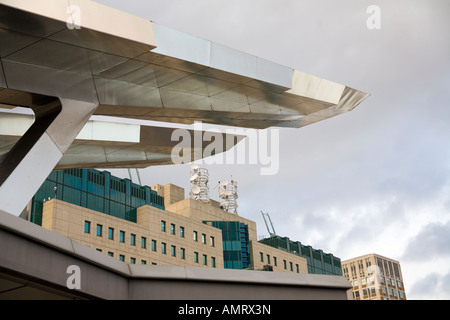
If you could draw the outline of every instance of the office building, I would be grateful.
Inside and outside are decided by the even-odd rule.
[[[330,253],[325,253],[319,249],[315,249],[308,245],[304,245],[297,241],[293,241],[286,237],[282,237],[275,235],[271,236],[271,237],[260,240],[261,243],[303,257],[307,259],[308,273],[315,274],[342,275],[341,260]]]
[[[331,255],[285,238],[279,237],[258,241],[256,223],[237,214],[228,212],[222,208],[219,202],[212,199],[206,202],[184,197],[184,189],[173,184],[148,186],[142,186],[135,184],[128,179],[119,179],[108,172],[91,169],[67,169],[52,172],[36,194],[29,206],[31,221],[53,231],[77,241],[120,260],[133,264],[142,264],[192,266],[233,269],[264,270],[277,272],[306,273],[342,275],[339,259]],[[282,243],[289,243],[288,247],[283,247]]]
[[[375,254],[368,254],[359,257],[343,261],[342,264],[343,275],[349,280],[352,285],[351,294],[354,300],[406,300],[405,289],[400,264],[398,261]]]

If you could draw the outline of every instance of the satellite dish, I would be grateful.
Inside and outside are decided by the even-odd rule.
[[[209,191],[208,184],[209,178],[208,169],[202,168],[197,165],[193,164],[190,171],[191,176],[190,179],[191,188],[190,195],[192,199],[201,201],[207,203],[211,202],[208,195]]]
[[[224,210],[231,213],[238,213],[236,212],[237,206],[236,202],[237,196],[237,182],[233,180],[228,180],[224,179],[219,181],[219,189],[220,207]]]
[[[200,193],[201,189],[200,186],[196,185],[194,185],[191,190],[193,194],[197,194]]]

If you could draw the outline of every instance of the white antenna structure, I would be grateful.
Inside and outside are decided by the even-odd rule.
[[[220,180],[219,183],[219,190],[220,206],[222,209],[231,213],[236,213],[237,215],[237,207],[238,207],[236,199],[238,198],[237,191],[237,182],[233,180],[230,181],[226,180]]]
[[[197,165],[192,165],[190,172],[191,176],[190,179],[191,187],[190,196],[192,199],[199,200],[206,203],[210,203],[209,194],[209,186],[208,188],[209,175],[208,170],[204,168],[201,168]]]

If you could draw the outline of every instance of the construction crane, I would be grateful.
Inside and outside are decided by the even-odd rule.
[[[268,213],[263,213],[265,212],[261,211],[265,224],[269,233],[271,237],[276,235],[275,229],[274,228],[270,217]],[[269,225],[267,221],[268,220],[270,224],[271,228],[270,230]],[[266,219],[267,216],[267,220]]]

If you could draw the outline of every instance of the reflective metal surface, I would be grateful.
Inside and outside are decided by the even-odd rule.
[[[19,139],[9,151],[0,157],[0,209],[18,215],[23,209],[49,174],[55,167],[92,114],[97,105],[93,103],[54,98],[46,103],[33,108],[36,115],[35,120],[30,127]]]
[[[173,148],[180,144],[179,140],[172,141],[172,134],[176,129],[172,128],[127,124],[93,120],[89,120],[84,126],[56,164],[56,169],[73,168],[144,168],[150,165],[160,165],[173,164],[172,153]],[[0,111],[0,156],[7,154],[26,132],[34,122],[34,116],[26,114]],[[190,138],[189,143],[183,145],[190,154],[192,161],[200,159],[199,154],[203,156],[203,151],[211,141],[202,141],[198,146],[194,144],[194,136],[197,131],[186,130]],[[226,151],[244,138],[244,136],[227,134],[220,134],[223,141],[222,150]],[[226,140],[235,142],[231,146],[226,144]]]
[[[272,126],[299,127],[340,114],[332,110],[349,111],[365,98],[366,94],[339,84],[304,73],[231,48],[150,22],[88,0],[51,0],[35,2],[0,0],[0,53],[2,72],[0,84],[4,88],[96,103],[99,107],[94,114],[182,123],[192,123],[196,121],[246,127],[265,128]],[[69,29],[66,21],[77,18],[68,10],[68,5],[77,5],[82,15],[81,29]]]

